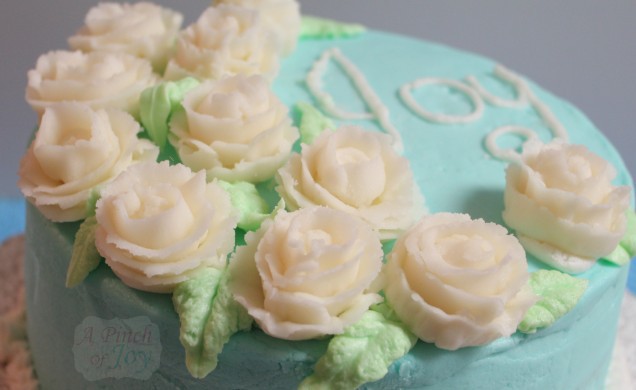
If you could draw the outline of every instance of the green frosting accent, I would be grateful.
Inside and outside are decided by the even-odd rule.
[[[300,116],[299,132],[300,132],[301,141],[306,144],[311,144],[325,129],[335,129],[334,123],[319,110],[309,103],[303,102],[298,102],[295,107]]]
[[[539,270],[531,274],[529,282],[532,289],[540,298],[526,313],[518,328],[522,333],[535,333],[537,329],[549,326],[568,312],[575,306],[587,288],[589,280],[579,279],[556,270]]]
[[[86,203],[87,209],[87,217],[95,216],[96,205],[101,196],[100,192],[98,188],[93,188]]]
[[[174,110],[180,107],[180,103],[186,93],[198,85],[199,81],[191,77],[188,77],[175,82],[164,82],[148,88],[142,92],[140,99],[140,114],[141,122],[147,132],[150,139],[162,149],[166,144],[169,129],[169,121]]]
[[[180,335],[180,340],[186,352],[186,365],[190,373],[197,378],[204,378],[217,367],[218,357],[224,345],[234,333],[251,328],[252,320],[245,309],[235,301],[228,285],[229,273],[224,270],[220,270],[213,268],[206,268],[196,276],[178,285],[173,294],[173,304],[181,322]]]
[[[620,243],[620,245],[628,252],[631,258],[636,255],[636,213],[630,209],[627,213],[627,227],[626,232]]]
[[[227,191],[230,196],[232,204],[239,214],[238,228],[248,231],[253,231],[259,228],[264,219],[268,217],[270,213],[268,204],[260,195],[255,185],[248,182],[237,182],[233,183],[222,181],[218,181],[219,185]]]
[[[618,246],[614,250],[613,252],[608,255],[603,257],[603,259],[612,263],[622,266],[629,263],[636,254],[636,215],[633,210],[627,210],[627,224],[626,231]]]
[[[66,281],[66,287],[71,288],[76,286],[83,282],[90,272],[99,266],[102,258],[96,248],[95,243],[95,231],[97,227],[97,218],[93,215],[84,220],[80,226],[76,234],[71,257],[67,272]]]
[[[633,255],[630,255],[624,247],[620,243],[610,254],[603,257],[603,259],[617,265],[622,266],[629,263]]]
[[[329,19],[309,16],[303,16],[299,38],[308,38],[319,39],[326,38],[330,39],[351,37],[359,35],[365,32],[366,28],[359,24],[344,23]]]
[[[365,383],[379,380],[388,372],[388,368],[394,361],[407,354],[410,349],[415,345],[417,339],[397,317],[389,306],[384,303],[375,306],[364,314],[358,322],[346,328],[343,334],[334,336],[330,342],[326,353],[319,360],[312,375],[308,377],[300,384],[299,389],[354,389]]]

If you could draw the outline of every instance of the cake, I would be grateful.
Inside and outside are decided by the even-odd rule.
[[[306,17],[300,22],[295,1],[257,2],[236,0],[214,5],[178,36],[179,14],[149,5],[100,5],[89,12],[86,25],[69,43],[84,52],[54,52],[44,55],[29,75],[27,99],[41,117],[35,139],[21,163],[20,186],[27,199],[25,271],[28,339],[41,388],[303,388],[522,389],[602,388],[612,353],[620,306],[634,245],[630,175],[612,145],[580,111],[525,78],[486,58],[431,43],[336,22]],[[112,15],[136,15],[135,6],[165,24],[132,49],[86,37]],[[176,40],[176,48],[162,55],[153,50]],[[121,23],[137,36],[139,25]],[[119,44],[117,33],[104,35]]]

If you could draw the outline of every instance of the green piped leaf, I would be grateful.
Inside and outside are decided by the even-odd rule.
[[[620,243],[620,244],[626,251],[631,257],[636,256],[636,213],[630,209],[627,213],[627,227],[626,232]]]
[[[415,345],[417,338],[397,317],[389,306],[384,303],[375,306],[364,314],[358,322],[346,328],[344,333],[333,337],[329,344],[327,351],[319,360],[312,375],[306,378],[300,385],[299,389],[354,389],[365,383],[381,379],[388,372],[388,368],[393,362],[406,354]]]
[[[329,19],[309,16],[303,16],[299,38],[323,39],[347,38],[359,35],[365,32],[366,28],[360,24],[344,23]]]
[[[537,329],[546,327],[551,325],[568,312],[575,306],[587,288],[588,284],[588,280],[577,278],[556,270],[539,270],[531,274],[529,283],[533,291],[540,297],[539,301],[530,308],[517,328],[524,333],[535,333]]]
[[[90,217],[95,216],[96,205],[101,196],[100,192],[98,188],[93,188],[90,193],[86,203],[87,209],[87,217]]]
[[[147,132],[150,139],[162,149],[166,144],[169,128],[169,122],[172,114],[180,105],[181,101],[187,92],[196,87],[199,83],[196,79],[189,77],[175,82],[166,82],[160,83],[143,91],[140,98],[140,116],[141,122]]]
[[[628,264],[633,256],[633,254],[630,254],[620,243],[610,254],[603,257],[603,259],[619,266],[622,266]]]
[[[253,231],[258,229],[265,218],[270,215],[268,204],[260,195],[255,185],[248,182],[239,182],[231,183],[223,181],[217,181],[229,194],[232,204],[239,214],[238,228],[248,231]]]
[[[311,104],[304,102],[300,102],[295,105],[300,115],[300,119],[299,130],[302,142],[306,144],[311,144],[321,133],[327,129],[335,129],[334,123],[319,110]]]
[[[81,284],[91,271],[98,267],[102,259],[95,245],[95,233],[97,226],[97,221],[94,215],[85,219],[80,226],[76,234],[72,252],[71,258],[67,272],[66,283],[66,287],[71,288]]]
[[[620,266],[627,264],[636,254],[636,215],[633,210],[629,209],[627,213],[627,226],[625,234],[613,252],[608,255],[603,257],[603,259]]]
[[[224,270],[206,268],[193,278],[180,284],[173,293],[173,304],[181,322],[180,335],[180,340],[186,352],[186,365],[190,373],[197,378],[204,378],[217,367],[218,357],[224,345],[234,333],[251,328],[252,320],[245,309],[235,301],[228,285],[228,273]]]

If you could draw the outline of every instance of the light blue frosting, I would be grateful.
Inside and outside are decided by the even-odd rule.
[[[237,333],[223,349],[217,369],[203,380],[193,379],[186,370],[184,350],[179,341],[179,322],[169,295],[147,293],[131,289],[122,284],[103,263],[77,288],[65,289],[65,278],[77,223],[55,224],[46,220],[35,208],[29,206],[27,212],[27,239],[26,272],[29,335],[37,372],[43,389],[76,388],[295,388],[310,372],[327,347],[327,340],[289,341],[274,339],[257,330]],[[488,59],[429,43],[370,30],[361,36],[344,40],[312,40],[300,42],[295,53],[283,61],[280,73],[274,84],[275,93],[288,105],[313,99],[302,84],[307,71],[324,50],[336,46],[358,67],[390,110],[392,123],[402,134],[406,153],[431,212],[448,211],[469,213],[473,217],[502,224],[504,176],[505,164],[489,156],[483,147],[483,140],[486,133],[501,125],[520,124],[536,128],[547,141],[548,131],[532,111],[497,108],[487,105],[482,119],[474,123],[459,125],[439,125],[419,118],[400,102],[396,91],[401,85],[421,77],[442,77],[460,80],[472,74],[503,94],[511,92],[490,79],[495,63]],[[588,289],[577,306],[552,326],[530,335],[518,333],[485,346],[466,348],[450,352],[419,341],[409,354],[393,364],[385,378],[365,387],[376,389],[440,389],[459,388],[482,389],[529,389],[602,388],[613,346],[616,326],[628,268],[599,263],[580,276],[591,281]],[[145,316],[161,331],[161,367],[146,381],[124,378],[87,381],[75,368],[72,348],[75,329],[88,315],[106,319]],[[617,184],[631,185],[631,179],[617,152],[588,119],[571,106],[531,83],[533,90],[554,112],[569,131],[572,143],[582,143],[611,162],[618,170]],[[338,73],[338,67],[332,64],[325,78],[326,89],[332,93],[341,107],[351,110],[365,110],[364,105],[345,77]],[[442,88],[429,91],[442,98],[426,104],[429,109],[460,112],[471,108],[461,97],[449,100]],[[355,121],[369,129],[380,130],[373,121]],[[544,267],[530,259],[530,271]]]

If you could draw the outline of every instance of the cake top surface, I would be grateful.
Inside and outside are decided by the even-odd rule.
[[[373,350],[385,365],[368,377],[349,379],[354,386],[382,376],[382,370],[411,349],[418,339],[448,350],[477,345],[510,343],[517,327],[529,333],[552,324],[538,321],[532,305],[551,297],[540,290],[572,292],[561,297],[565,310],[551,313],[555,321],[573,307],[588,285],[562,272],[543,273],[554,266],[585,279],[603,278],[608,262],[624,263],[634,249],[629,213],[631,179],[615,149],[579,111],[517,74],[486,58],[427,42],[324,20],[300,19],[295,1],[265,2],[260,10],[248,1],[241,5],[219,4],[205,10],[197,21],[178,33],[179,15],[149,6],[154,23],[140,23],[134,16],[125,30],[148,34],[151,44],[125,46],[128,54],[110,52],[125,43],[113,22],[113,32],[100,35],[100,18],[136,14],[132,7],[102,4],[87,14],[87,26],[68,42],[83,51],[44,54],[30,73],[26,99],[41,116],[40,128],[22,163],[20,185],[26,197],[48,218],[56,222],[81,221],[66,284],[77,285],[104,259],[126,286],[156,293],[172,292],[191,374],[202,377],[213,370],[224,341],[255,323],[270,336],[290,341],[332,336],[341,343],[370,321],[377,327],[394,329],[403,342],[393,348]],[[232,326],[216,328],[213,351],[200,352],[209,318],[224,318]],[[303,385],[326,381],[334,372],[317,370]],[[165,42],[176,38],[175,52],[165,51]],[[344,353],[335,346],[324,361]],[[269,7],[278,6],[289,12],[271,14]],[[404,298],[417,294],[416,305]],[[504,226],[515,226],[516,238]],[[345,368],[355,373],[359,362]],[[296,45],[297,32],[305,37]]]

